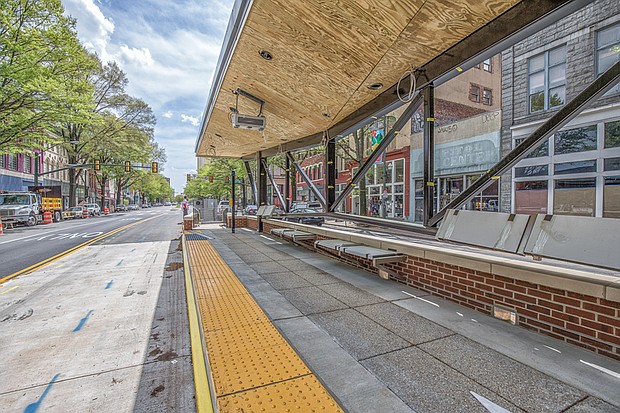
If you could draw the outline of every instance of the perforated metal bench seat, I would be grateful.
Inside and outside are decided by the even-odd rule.
[[[349,246],[360,245],[354,242],[335,239],[330,239],[328,240],[318,240],[314,243],[315,247],[321,247],[329,249],[338,250],[343,247],[345,246]]]

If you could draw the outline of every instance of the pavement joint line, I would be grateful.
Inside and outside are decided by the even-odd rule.
[[[251,388],[243,389],[238,391],[220,395],[219,397],[225,397],[233,395],[237,395],[241,394],[258,389],[264,388],[289,381],[295,380],[303,377],[316,376],[311,372],[292,377],[287,378],[282,380],[272,382],[262,385],[256,386]]]
[[[414,345],[409,342],[406,342],[410,345],[403,347],[399,348],[390,350],[383,353],[379,353],[368,357],[357,359],[358,363],[360,363],[374,358],[383,356],[411,348],[416,348],[417,346],[418,345]]]
[[[21,275],[27,275],[56,261],[76,251],[124,230],[158,217],[159,216],[155,216],[120,227],[98,236],[81,244],[72,247],[62,252],[16,272],[0,279],[0,285],[4,284],[3,283]]]

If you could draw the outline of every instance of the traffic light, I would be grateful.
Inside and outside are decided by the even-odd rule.
[[[94,169],[95,171],[99,171],[101,170],[101,166],[100,161],[99,159],[95,159],[94,162]]]
[[[213,178],[212,174],[210,177],[209,175],[209,182],[211,182],[212,183],[214,178]]]
[[[156,162],[152,162],[151,167],[151,172],[154,173],[158,173],[158,163]]]
[[[187,182],[191,181],[192,179],[192,174],[187,174],[186,177]]]
[[[125,167],[125,172],[130,172],[131,170],[131,165],[130,161],[125,161],[124,165]]]

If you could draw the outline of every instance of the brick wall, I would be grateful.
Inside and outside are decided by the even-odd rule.
[[[606,300],[601,298],[489,273],[468,268],[416,257],[409,256],[405,262],[384,265],[395,274],[389,276],[393,280],[457,303],[486,314],[490,314],[493,304],[516,311],[518,315],[518,325],[620,361],[620,302]],[[377,274],[378,270],[372,266],[371,261],[347,254],[338,255],[338,251],[320,247],[316,251],[348,264]],[[270,232],[272,228],[282,227],[265,221],[264,232]],[[314,249],[312,241],[298,243],[310,249]],[[331,238],[317,235],[317,239],[329,239]]]

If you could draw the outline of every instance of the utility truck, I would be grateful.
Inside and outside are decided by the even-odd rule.
[[[50,211],[55,222],[63,220],[61,186],[38,186],[40,187],[29,186],[29,192],[14,192],[0,193],[0,216],[4,224],[24,224],[28,226],[33,226],[43,221],[43,212]]]

